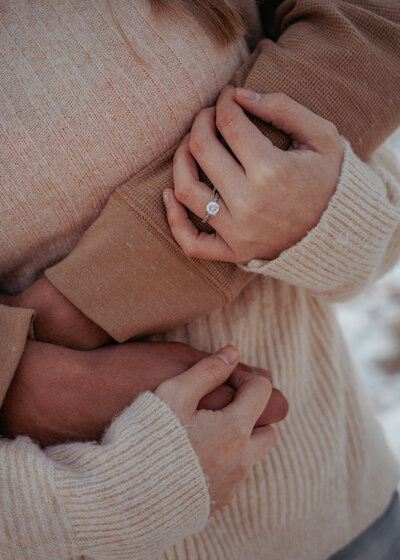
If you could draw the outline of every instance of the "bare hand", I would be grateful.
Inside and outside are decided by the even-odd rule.
[[[111,341],[111,337],[100,327],[94,323],[58,291],[44,276],[35,282],[25,290],[16,296],[0,295],[0,302],[15,307],[22,307],[34,309],[36,313],[34,328],[36,340],[76,349],[87,350],[99,347]]]
[[[318,116],[283,94],[262,94],[230,87],[223,89],[215,107],[205,108],[197,115],[190,134],[185,137],[174,157],[174,190],[167,189],[164,193],[168,221],[173,235],[187,256],[204,259],[227,261],[245,264],[254,258],[272,259],[301,240],[319,221],[337,185],[343,156],[343,150],[338,132],[333,124]],[[200,233],[187,216],[184,205],[200,218],[205,217],[207,204],[213,197],[213,191],[199,179],[196,161],[219,192],[219,212],[207,220],[215,230],[214,234]],[[243,109],[292,136],[292,147],[287,152],[277,149],[247,117]],[[217,128],[237,159],[227,150],[217,137]]]
[[[107,346],[90,352],[78,351],[39,342],[28,342],[24,353],[0,412],[0,430],[2,434],[12,436],[23,434],[29,435],[44,446],[69,440],[86,440],[99,439],[114,416],[131,403],[141,391],[155,390],[161,382],[186,370],[206,355],[186,345],[175,343],[148,343],[138,342]],[[277,422],[287,415],[287,401],[279,391],[274,390],[270,403],[259,419],[260,424]],[[225,384],[203,399],[200,405],[204,408],[219,409],[231,402],[235,391],[233,386]],[[246,374],[266,376],[267,372],[240,365],[239,370]]]
[[[219,354],[207,357],[179,376],[166,381],[154,392],[168,404],[186,429],[209,484],[209,488],[212,512],[228,503],[232,500],[236,487],[244,481],[253,465],[272,449],[276,442],[275,430],[270,426],[255,427],[258,418],[267,405],[272,389],[271,383],[264,377],[254,375],[248,372],[234,372],[239,360],[239,353],[234,347],[225,347]],[[199,402],[204,396],[228,380],[229,377],[236,390],[233,402],[229,404],[221,410],[215,411],[197,410]]]

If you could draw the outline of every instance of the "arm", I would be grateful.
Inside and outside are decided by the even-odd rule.
[[[89,352],[73,350],[42,342],[28,341],[0,410],[0,434],[12,437],[25,434],[44,446],[71,441],[100,440],[113,418],[129,405],[144,391],[154,391],[163,381],[175,377],[201,360],[206,354],[181,343],[154,343],[138,342],[107,346]],[[287,413],[287,401],[275,387],[268,405],[258,421],[259,426],[281,421]],[[229,384],[224,384],[202,400],[199,405],[202,409],[220,410],[233,400],[234,390]],[[252,371],[256,374],[271,379],[269,373],[258,368],[252,369],[240,363],[236,371],[243,373]]]
[[[239,359],[238,350],[227,346],[217,354],[206,358],[174,379],[163,382],[153,393],[144,393],[114,421],[99,445],[93,442],[59,445],[42,451],[26,437],[19,437],[14,441],[0,440],[0,515],[2,527],[0,543],[3,560],[48,560],[86,554],[96,558],[141,559],[153,558],[172,545],[204,527],[210,512],[230,502],[236,487],[248,474],[253,465],[272,449],[276,441],[275,431],[269,426],[259,427],[253,435],[255,423],[271,395],[271,382],[249,372],[234,373]],[[197,411],[199,400],[229,380],[238,395],[223,412]]]
[[[46,273],[48,279],[67,300],[118,341],[167,329],[206,313],[234,298],[251,277],[230,263],[213,263],[185,258],[172,238],[164,216],[161,194],[166,187],[172,186],[172,151],[120,187],[110,199],[99,219],[92,225],[69,256]],[[263,15],[271,38],[263,40],[232,82],[261,91],[279,91],[285,93],[336,124],[339,131],[350,140],[357,154],[365,158],[398,125],[400,110],[398,91],[400,60],[399,36],[400,22],[400,4],[395,0],[384,2],[371,0],[366,8],[364,2],[311,0],[287,1],[269,4],[272,8]],[[289,146],[288,138],[269,126],[257,121],[264,134],[282,149]]]

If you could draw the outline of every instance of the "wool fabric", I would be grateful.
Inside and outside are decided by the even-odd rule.
[[[142,395],[114,421],[100,444],[78,443],[55,446],[43,452],[30,439],[0,440],[0,514],[3,526],[0,546],[4,560],[55,560],[82,554],[101,559],[210,559],[323,560],[343,546],[384,511],[399,480],[399,468],[389,451],[357,379],[331,304],[356,294],[396,262],[400,246],[400,187],[396,170],[378,153],[366,165],[359,160],[345,141],[345,157],[338,188],[318,226],[301,242],[272,262],[252,261],[245,270],[231,268],[248,283],[233,302],[154,339],[180,340],[209,352],[227,343],[238,345],[243,361],[271,369],[275,384],[286,394],[292,407],[289,417],[277,427],[279,442],[276,448],[255,466],[232,502],[208,520],[209,502],[206,482],[186,432],[166,405],[149,392]],[[4,102],[3,138],[7,157],[2,162],[8,180],[2,183],[2,287],[13,291],[27,285],[44,268],[64,255],[100,212],[120,182],[147,164],[148,143],[136,144],[140,152],[130,152],[136,135],[123,127],[124,119],[109,113],[113,104],[98,84],[108,72],[125,77],[128,53],[105,11],[95,2],[27,2],[2,4],[2,63]],[[154,158],[178,139],[205,98],[187,109],[187,122],[180,121],[188,92],[174,90],[183,66],[200,77],[191,90],[193,97],[215,84],[212,98],[247,54],[243,39],[223,51],[199,23],[195,30],[200,50],[183,50],[169,69],[174,77],[161,107],[173,106],[159,134],[170,134],[164,144],[154,131]],[[137,44],[152,53],[157,37],[145,3],[128,3],[116,2],[116,13],[141,36]],[[18,336],[18,355],[32,319],[32,313],[0,308],[2,343],[13,349],[12,342]],[[130,226],[129,212],[112,216],[121,259],[130,254],[125,235]],[[103,164],[100,180],[89,165],[113,151],[118,162],[131,159],[132,169]],[[193,25],[176,17],[179,32],[172,33],[162,20],[158,24],[170,38],[172,49],[178,37],[188,38]],[[125,100],[139,94],[133,81],[116,97],[132,119],[142,119]],[[157,258],[147,243],[147,263],[156,267]],[[317,10],[318,2],[296,2],[303,9]],[[388,131],[394,122],[382,113],[382,130]],[[355,21],[373,21],[359,7]],[[394,3],[387,2],[387,21],[396,14]],[[5,373],[17,363],[15,356],[6,363]],[[115,285],[113,301],[125,298]],[[212,62],[203,49],[215,49]],[[160,55],[171,54],[161,41]],[[337,9],[351,3],[334,2]],[[217,78],[212,69],[219,59]],[[74,117],[66,100],[73,101]],[[19,220],[21,208],[25,209],[23,222]],[[135,8],[139,16],[128,19]],[[87,234],[97,244],[90,227]],[[171,246],[161,241],[161,250]]]

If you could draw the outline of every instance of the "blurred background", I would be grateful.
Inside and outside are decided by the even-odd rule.
[[[400,462],[400,262],[393,270],[355,299],[337,306],[339,318],[343,328],[355,363],[366,388],[390,446]],[[400,129],[387,141],[400,165]]]

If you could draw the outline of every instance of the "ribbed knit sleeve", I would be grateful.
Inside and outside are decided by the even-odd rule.
[[[283,252],[276,260],[268,261],[254,259],[241,269],[266,275],[313,292],[333,301],[345,300],[357,294],[393,266],[400,257],[400,174],[394,163],[394,155],[392,161],[387,161],[387,156],[382,149],[372,158],[368,165],[361,162],[353,152],[349,143],[343,140],[344,148],[344,160],[336,191],[318,224],[304,239],[293,247]]]
[[[15,372],[24,350],[27,337],[32,327],[32,320],[34,316],[34,311],[29,309],[17,308],[10,307],[0,304],[0,407],[3,402],[4,398]]]
[[[204,527],[209,514],[209,500],[206,482],[199,463],[185,431],[167,405],[159,400],[153,393],[145,392],[112,423],[101,443],[76,443],[59,445],[42,451],[28,438],[20,437],[13,441],[0,439],[0,513],[1,517],[0,546],[2,560],[54,560],[81,554],[86,554],[97,559],[130,560],[152,559],[173,544]]]

